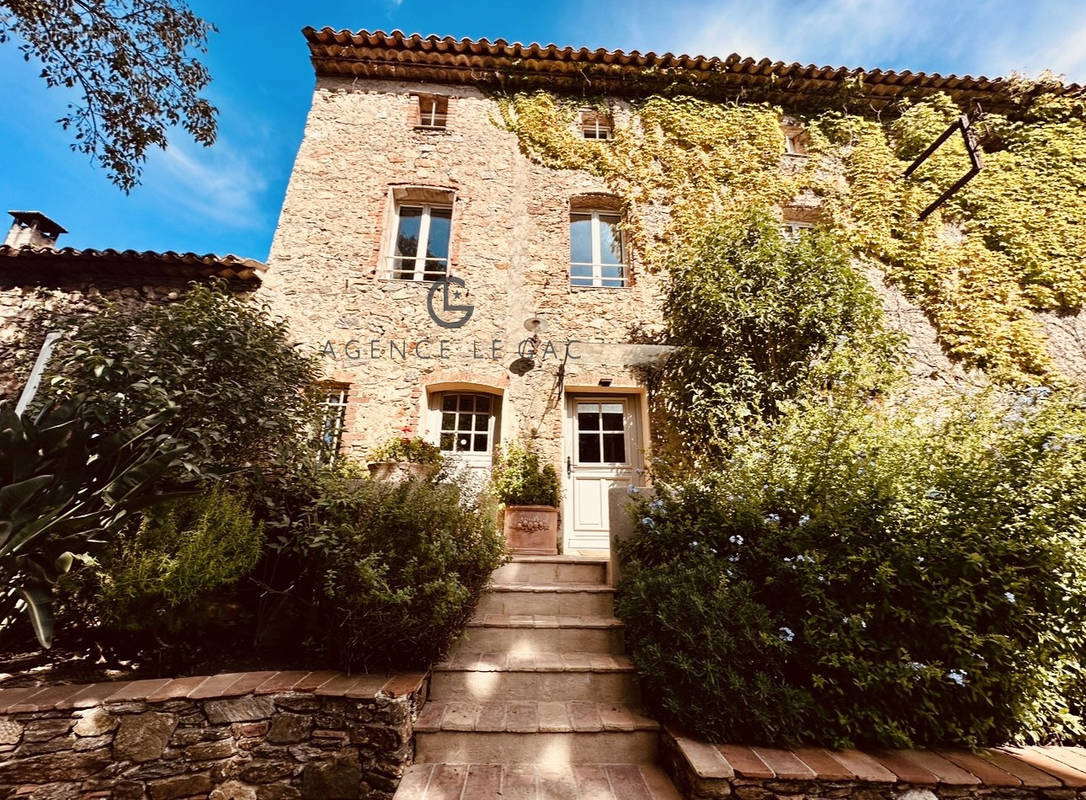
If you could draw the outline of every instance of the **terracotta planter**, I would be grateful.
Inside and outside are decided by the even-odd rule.
[[[504,533],[509,551],[514,554],[529,555],[557,555],[557,534],[558,510],[551,506],[507,506],[504,511]]]
[[[398,482],[409,481],[426,480],[433,476],[438,469],[438,465],[409,462],[372,462],[367,465],[371,476],[375,480]]]

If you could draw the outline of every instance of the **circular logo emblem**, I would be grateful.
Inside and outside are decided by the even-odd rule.
[[[444,280],[435,282],[431,285],[427,299],[427,310],[434,323],[443,328],[452,329],[464,326],[472,317],[474,310],[474,306],[458,302],[466,299],[468,295],[465,280],[455,276],[448,276]],[[435,300],[440,289],[441,297],[440,304]],[[454,315],[451,319],[448,315]]]

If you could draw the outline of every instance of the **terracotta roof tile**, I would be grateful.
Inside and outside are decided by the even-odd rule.
[[[746,97],[799,107],[839,90],[844,82],[862,78],[865,97],[872,106],[881,107],[904,95],[922,95],[945,90],[958,102],[978,101],[988,110],[1003,110],[1010,102],[1011,81],[1001,78],[943,75],[932,73],[824,66],[754,59],[732,54],[724,58],[697,55],[564,47],[514,42],[406,34],[401,31],[352,31],[303,28],[317,75],[437,82],[511,88],[545,88],[580,91],[590,86],[594,93],[635,95],[674,90],[725,98]],[[1073,83],[1064,87],[1063,94],[1083,96],[1084,88]]]
[[[267,267],[258,261],[229,254],[224,256],[166,251],[105,250],[24,246],[13,247],[0,245],[0,276],[31,284],[44,280],[89,274],[149,280],[160,278],[196,280],[218,277],[231,281],[257,284]]]

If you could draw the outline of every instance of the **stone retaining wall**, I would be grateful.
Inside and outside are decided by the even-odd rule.
[[[714,800],[721,798],[739,800],[935,800],[939,798],[969,798],[973,800],[1083,800],[1086,796],[1086,750],[1073,747],[1013,747],[991,748],[970,752],[962,750],[851,750],[835,751],[814,747],[787,749],[710,744],[689,738],[666,726],[661,743],[662,764],[688,800]]]
[[[56,687],[0,690],[0,796],[44,800],[75,798],[115,798],[119,800],[165,800],[197,796],[223,800],[388,800],[413,757],[413,721],[425,696],[425,675],[349,676],[334,672],[263,672]]]

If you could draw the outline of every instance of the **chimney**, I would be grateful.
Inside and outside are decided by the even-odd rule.
[[[4,242],[4,246],[16,248],[28,246],[38,248],[56,249],[56,241],[59,236],[68,231],[40,212],[36,211],[9,211],[10,215],[15,218]]]

